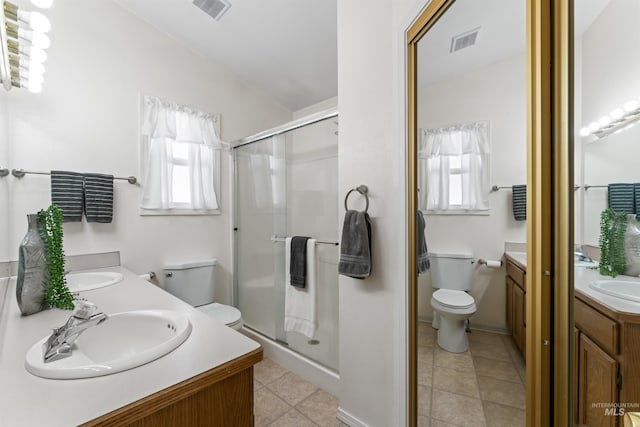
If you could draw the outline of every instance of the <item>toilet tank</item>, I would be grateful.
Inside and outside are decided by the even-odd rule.
[[[471,289],[473,282],[473,273],[474,265],[472,255],[463,253],[458,254],[452,253],[429,253],[432,287],[438,289],[449,289],[454,290],[467,291]]]
[[[168,263],[163,266],[165,290],[177,297],[193,306],[198,306],[208,304],[214,302],[214,298],[216,282],[216,273],[217,260],[213,259],[207,259],[205,260],[175,263]]]

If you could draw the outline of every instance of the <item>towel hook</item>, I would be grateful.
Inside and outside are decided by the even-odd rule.
[[[350,194],[355,191],[356,191],[364,196],[365,196],[366,202],[365,211],[363,212],[367,213],[369,205],[368,191],[368,187],[365,185],[359,185],[359,186],[348,191],[345,197],[344,206],[345,206],[345,210],[348,210],[347,202]]]

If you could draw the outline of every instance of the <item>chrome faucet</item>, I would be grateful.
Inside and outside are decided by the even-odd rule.
[[[43,345],[43,358],[45,363],[50,362],[68,357],[72,355],[72,348],[75,341],[82,332],[103,322],[108,316],[102,312],[94,314],[98,309],[93,303],[82,301],[77,301],[74,312],[64,325],[54,329],[51,335]]]
[[[592,262],[593,262],[593,260],[590,256],[583,252],[581,246],[579,245],[575,245],[574,248],[574,257],[577,261]]]

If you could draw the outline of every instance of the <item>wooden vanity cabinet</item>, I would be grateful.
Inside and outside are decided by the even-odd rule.
[[[114,426],[157,427],[190,426],[224,427],[233,426],[254,426],[253,365],[263,359],[261,348],[239,358],[147,397],[86,423],[81,427]]]
[[[624,409],[611,405],[616,403],[640,405],[640,315],[618,312],[577,291],[574,300],[574,318],[575,322],[574,341],[574,372],[577,372],[577,384],[575,385],[576,419],[578,424],[590,426],[623,426],[623,414],[627,411],[636,412],[640,410],[637,406]]]
[[[507,258],[506,265],[506,304],[507,326],[511,331],[515,343],[524,358],[525,357],[526,315],[526,271]]]

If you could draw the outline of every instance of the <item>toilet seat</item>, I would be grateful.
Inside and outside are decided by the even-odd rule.
[[[454,309],[468,309],[475,305],[475,302],[472,296],[463,291],[446,289],[439,289],[432,294],[432,298],[443,307]]]
[[[210,316],[222,323],[232,328],[236,329],[237,325],[242,323],[241,312],[235,307],[217,303],[209,304],[197,307],[197,309],[205,314]]]

